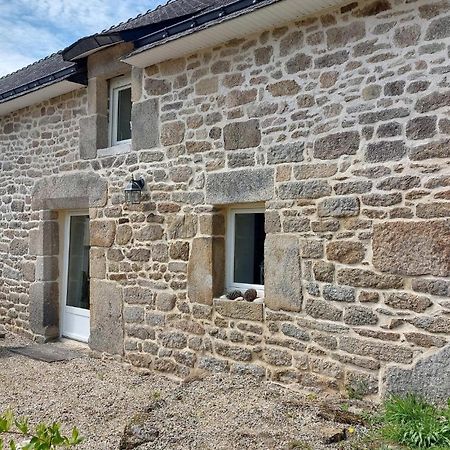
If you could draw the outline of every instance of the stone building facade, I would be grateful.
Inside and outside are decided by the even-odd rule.
[[[379,0],[354,2],[265,31],[141,69],[118,61],[131,50],[120,44],[88,57],[88,87],[0,116],[0,197],[1,201],[0,272],[0,323],[13,332],[22,333],[41,341],[59,337],[59,303],[61,210],[89,208],[90,246],[91,350],[116,355],[135,365],[185,378],[193,368],[248,374],[280,382],[344,391],[349,388],[371,395],[416,390],[439,400],[450,396],[450,2]],[[225,291],[227,211],[233,206],[257,205],[265,210],[264,302],[254,303],[220,298]],[[105,148],[106,81],[110,76],[130,72],[132,83],[132,142],[119,148]],[[123,187],[132,174],[142,175],[146,182],[140,205],[125,205]]]

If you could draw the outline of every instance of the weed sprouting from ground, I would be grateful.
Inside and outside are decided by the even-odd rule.
[[[414,449],[430,449],[437,450],[450,449],[450,400],[447,407],[441,408],[427,402],[423,399],[414,395],[408,395],[404,397],[392,397],[385,402],[381,420],[382,425],[380,431],[382,437],[391,442],[400,444]]]

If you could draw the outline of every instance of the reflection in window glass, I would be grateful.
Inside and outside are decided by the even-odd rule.
[[[116,138],[117,142],[131,139],[131,128],[130,124],[131,120],[131,89],[129,86],[128,88],[117,90],[116,95],[118,96],[117,101],[117,136]]]
[[[85,309],[89,309],[89,252],[90,248],[89,243],[89,216],[70,216],[70,233],[69,254],[68,277],[66,304],[73,307]]]
[[[235,219],[234,256],[234,282],[237,283],[264,285],[264,242],[265,238],[264,223],[264,213],[236,213]]]

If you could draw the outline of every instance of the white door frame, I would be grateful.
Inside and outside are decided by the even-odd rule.
[[[83,321],[89,321],[90,317],[90,310],[68,306],[66,306],[68,279],[69,256],[70,238],[70,218],[73,216],[89,216],[89,210],[68,210],[66,211],[61,211],[59,219],[60,238],[60,293],[60,337],[67,337],[71,339],[83,342],[88,342],[89,336],[82,335],[72,331],[67,331],[67,320],[66,313],[72,314],[75,318],[79,317]]]

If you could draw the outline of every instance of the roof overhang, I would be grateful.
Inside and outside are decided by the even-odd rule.
[[[95,35],[80,39],[76,42],[68,47],[63,52],[63,58],[68,61],[74,61],[85,58],[101,49],[123,42],[123,40],[119,34],[120,33],[113,33],[109,35]]]
[[[63,80],[44,87],[40,87],[33,91],[7,101],[0,103],[0,116],[26,107],[32,105],[37,104],[45,100],[62,95],[86,86],[83,84],[67,80]]]
[[[240,38],[272,28],[285,23],[300,19],[342,4],[342,0],[280,0],[247,12],[236,17],[225,17],[215,23],[207,23],[201,28],[190,27],[186,30],[162,40],[157,40],[136,50],[126,57],[122,61],[134,66],[142,68],[167,60],[191,54],[205,48],[213,47],[233,39]]]

